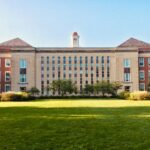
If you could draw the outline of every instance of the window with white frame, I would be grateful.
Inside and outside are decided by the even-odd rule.
[[[20,59],[19,66],[20,64],[20,68],[26,68],[27,67],[27,63],[25,59]]]
[[[130,59],[124,59],[124,68],[130,68]]]
[[[124,73],[124,82],[130,82],[131,80],[130,73]]]
[[[144,71],[140,71],[139,74],[139,80],[141,81],[145,79]]]
[[[150,67],[150,58],[148,58],[148,64]]]
[[[5,73],[5,82],[9,82],[10,80],[10,73],[11,72],[7,71]]]
[[[26,70],[27,66],[27,61],[24,59],[20,59],[19,63],[20,69],[20,83],[26,83],[27,82],[27,78],[26,73],[27,75],[27,68]]]
[[[139,89],[140,91],[144,91],[145,89],[145,84],[144,83],[140,83],[139,85]]]
[[[5,84],[5,92],[11,91],[11,85],[9,84]]]
[[[144,67],[144,58],[142,57],[140,58],[139,59],[139,65],[140,67]]]
[[[26,83],[27,82],[26,75],[27,74],[20,74],[20,83]]]
[[[5,67],[10,67],[11,65],[11,60],[9,59],[5,59]]]
[[[150,71],[148,71],[148,79],[150,82]]]

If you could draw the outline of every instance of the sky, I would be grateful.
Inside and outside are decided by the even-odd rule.
[[[116,46],[120,44],[131,37],[133,37],[150,43],[150,0],[0,0],[0,43],[14,38],[19,37],[34,46],[45,47],[66,47],[70,46],[70,41],[71,33],[75,31],[79,33],[80,37],[80,46],[85,47],[112,47]]]

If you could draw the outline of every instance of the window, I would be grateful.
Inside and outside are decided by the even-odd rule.
[[[64,80],[66,78],[66,74],[64,72],[63,76]]]
[[[21,69],[22,68],[26,68],[27,67],[27,63],[25,59],[21,59],[19,63]]]
[[[102,56],[101,59],[101,63],[104,64],[104,56]]]
[[[80,56],[80,64],[82,64],[82,56]]]
[[[53,55],[52,60],[52,64],[55,64],[55,57]]]
[[[66,64],[66,57],[64,55],[63,59],[63,63]]]
[[[66,70],[66,65],[63,65],[63,70]]]
[[[150,82],[150,71],[148,71],[148,79]]]
[[[5,67],[10,67],[11,65],[11,60],[9,59],[5,59]]]
[[[26,74],[20,74],[20,83],[26,83],[27,79],[26,81]]]
[[[144,58],[139,58],[139,65],[140,67],[144,67]]]
[[[41,74],[41,78],[44,79],[44,74]]]
[[[5,84],[5,92],[7,92],[11,90],[11,88],[10,84]]]
[[[44,71],[44,67],[42,66],[41,65],[41,70]]]
[[[44,57],[42,55],[41,60],[41,64],[44,64]]]
[[[139,85],[139,89],[140,91],[144,91],[145,89],[145,84],[144,83],[140,83]]]
[[[110,62],[110,56],[107,56],[107,64],[111,63]]]
[[[74,64],[77,64],[77,57],[75,55],[74,60]]]
[[[99,62],[99,57],[97,55],[96,60],[97,65]]]
[[[26,71],[27,63],[25,59],[21,59],[19,62],[20,70],[20,83],[26,83],[27,82],[26,77]],[[41,61],[44,61],[42,59],[44,58],[42,57],[41,56]]]
[[[130,59],[124,59],[124,68],[130,68]]]
[[[130,82],[131,78],[130,80],[130,73],[124,73],[124,82]]]
[[[5,73],[5,82],[9,82],[10,80],[10,73],[11,72],[7,71]]]
[[[55,73],[54,74],[53,72],[52,77],[55,78]]]
[[[69,58],[69,64],[73,63],[72,62],[72,60],[70,56]]]
[[[58,56],[58,64],[60,64],[60,56]]]
[[[74,74],[75,79],[77,76],[77,74]]]
[[[69,67],[69,70],[72,70],[72,67]]]
[[[145,76],[144,75],[144,71],[140,71],[139,74],[139,80],[144,80]]]
[[[48,65],[47,67],[47,71],[51,70],[50,69]]]
[[[101,69],[102,76],[102,80],[103,80],[105,76],[104,71],[104,66],[102,64],[102,71]]]
[[[71,79],[72,75],[73,74],[69,74],[69,78]]]
[[[47,64],[51,63],[49,61],[49,57],[47,55]]]
[[[92,55],[91,58],[91,64],[93,64],[94,60]]]
[[[88,64],[88,57],[86,55],[85,60],[85,64]]]
[[[148,64],[150,67],[150,58],[148,58]]]

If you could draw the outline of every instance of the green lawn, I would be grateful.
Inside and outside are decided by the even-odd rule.
[[[92,100],[47,100],[31,102],[0,102],[0,150],[106,150],[145,150],[150,149],[150,101],[136,101],[114,100]]]

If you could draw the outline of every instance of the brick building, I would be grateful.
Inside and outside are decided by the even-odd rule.
[[[53,80],[62,79],[70,79],[74,81],[81,92],[85,85],[86,84],[93,84],[101,80],[114,81],[119,81],[123,83],[123,90],[127,90],[131,91],[138,90],[146,90],[148,84],[150,80],[150,44],[133,38],[131,38],[117,47],[80,47],[79,42],[79,36],[77,32],[72,33],[72,41],[71,47],[34,47],[29,44],[18,38],[0,44],[0,88],[1,92],[10,90],[15,91],[26,90],[32,87],[37,87],[41,92],[41,94],[47,94],[47,91],[45,91],[45,87],[49,85]]]

